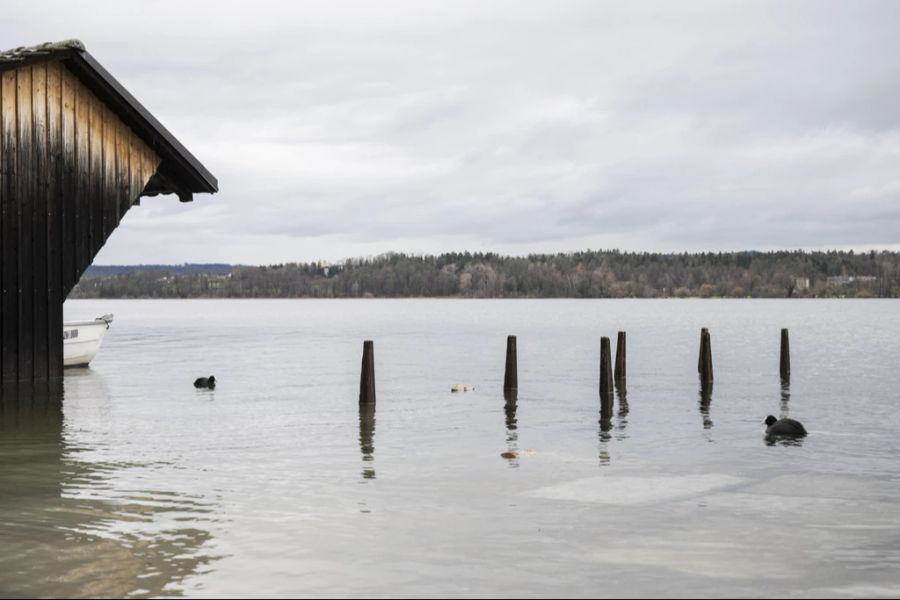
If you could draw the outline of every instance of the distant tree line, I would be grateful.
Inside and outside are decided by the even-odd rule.
[[[364,259],[351,259],[338,264],[314,263],[292,263],[261,266],[204,265],[91,267],[71,294],[70,298],[265,298],[454,297],[477,298],[598,298],[733,297],[772,298],[801,297],[900,297],[900,253],[887,251],[859,253],[851,251],[806,252],[802,251],[671,254],[622,252],[609,250],[511,257],[490,253],[447,253],[435,256],[392,253]]]

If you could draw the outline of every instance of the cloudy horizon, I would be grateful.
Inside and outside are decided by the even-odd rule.
[[[257,264],[341,259],[396,252],[490,251],[513,255],[604,248],[669,252],[798,249],[900,249],[900,4],[893,2],[590,2],[287,2],[7,3],[0,24],[1,49],[75,37],[218,178],[220,192],[182,205],[172,195],[148,198],[130,211],[95,261],[99,264],[214,262]]]

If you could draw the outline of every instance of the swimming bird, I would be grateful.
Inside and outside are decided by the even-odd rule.
[[[212,376],[206,377],[201,377],[196,379],[194,383],[194,388],[200,388],[215,389],[216,383],[215,377],[211,375]]]
[[[793,419],[787,418],[777,419],[770,414],[764,421],[767,426],[766,435],[770,436],[801,437],[807,435],[807,431],[801,423]]]

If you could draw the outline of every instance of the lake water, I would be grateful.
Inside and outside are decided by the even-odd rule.
[[[91,369],[67,370],[63,392],[5,391],[0,404],[0,596],[276,596],[646,597],[651,596],[900,596],[900,305],[897,301],[635,300],[266,300],[106,301],[68,301],[67,320],[115,313],[115,321]],[[601,419],[598,392],[599,336],[615,337],[617,330],[628,331],[628,394],[617,398],[609,419]],[[362,340],[375,340],[377,412],[361,414],[357,403]],[[768,413],[801,419],[811,434],[799,444],[766,444],[762,421]],[[518,334],[519,390],[515,411],[503,401],[502,386],[506,334]],[[710,397],[701,396],[696,369],[700,327],[711,330],[716,380]],[[777,376],[780,328],[790,327],[793,375],[786,390]],[[194,378],[213,373],[219,382],[215,391],[194,389]],[[451,395],[453,383],[469,384],[476,390]]]

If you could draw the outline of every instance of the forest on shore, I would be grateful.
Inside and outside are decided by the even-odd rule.
[[[513,257],[489,253],[446,253],[434,256],[392,253],[369,258],[350,259],[340,263],[292,263],[257,266],[217,264],[91,266],[69,298],[332,298],[388,297],[541,298],[627,298],[704,297],[763,298],[809,297],[900,297],[900,253],[887,251],[858,253],[851,251],[806,252],[802,251],[701,253],[641,253],[606,250]]]

